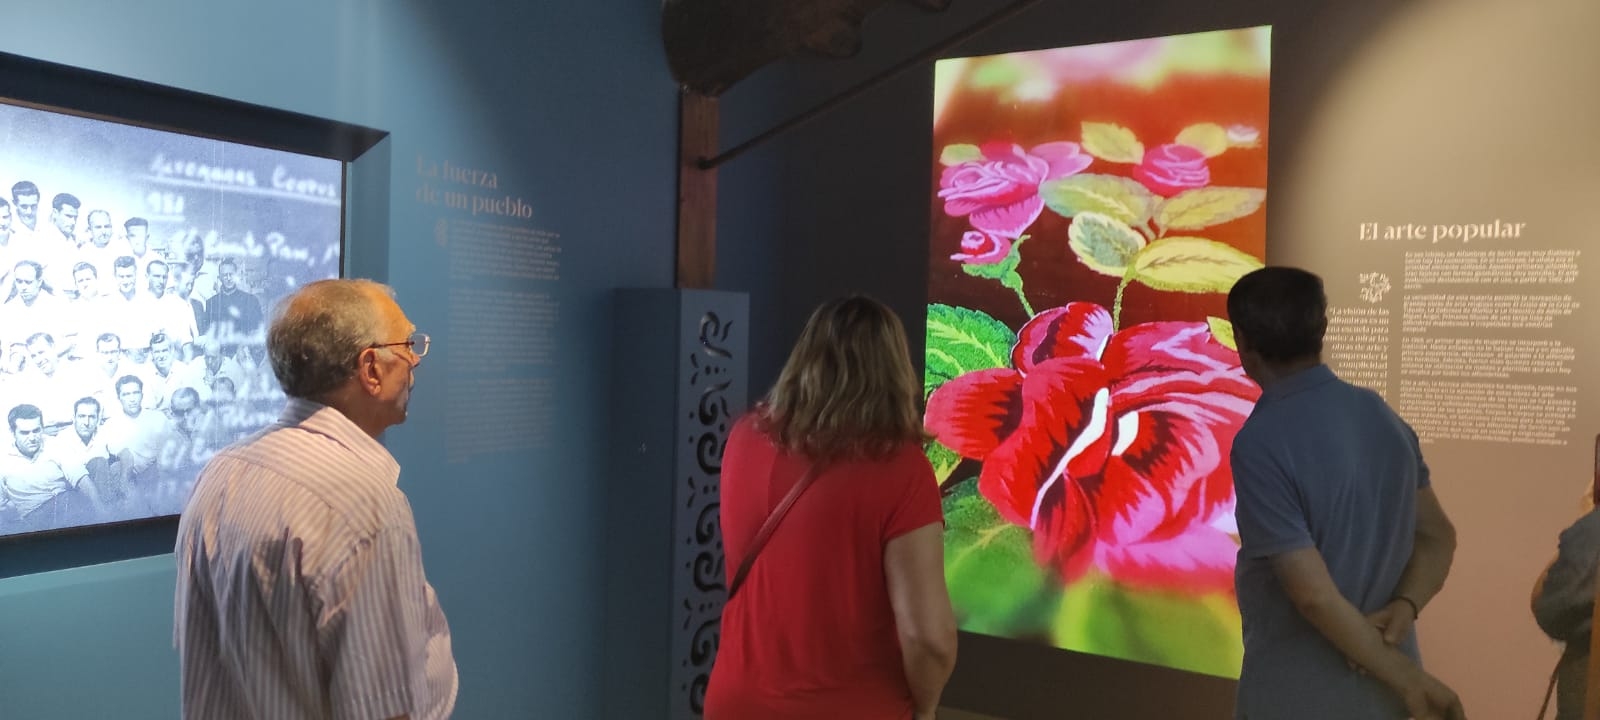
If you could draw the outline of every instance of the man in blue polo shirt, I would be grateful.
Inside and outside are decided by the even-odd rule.
[[[1263,389],[1259,402],[1233,442],[1232,467],[1238,500],[1236,515],[1242,544],[1236,568],[1236,587],[1242,616],[1245,653],[1238,689],[1236,717],[1243,720],[1314,719],[1465,718],[1456,694],[1421,668],[1412,622],[1445,583],[1455,549],[1454,530],[1433,491],[1414,431],[1374,392],[1340,381],[1320,359],[1326,326],[1326,300],[1321,279],[1294,268],[1268,267],[1241,277],[1226,301],[1244,370]]]

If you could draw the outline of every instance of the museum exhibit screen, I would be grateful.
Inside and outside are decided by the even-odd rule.
[[[275,302],[305,282],[340,275],[344,165],[339,161],[0,102],[0,411],[7,415],[6,435],[0,445],[0,537],[178,514],[201,466],[217,450],[273,421],[284,398],[265,357],[264,324]]]
[[[1240,275],[1262,266],[1265,250],[1270,28],[1258,27],[939,61],[935,72],[926,363],[927,426],[938,438],[926,446],[945,498],[947,575],[961,629],[1203,673],[1237,678],[1242,651],[1233,573],[1238,543],[1228,449],[1259,393],[1241,370],[1225,311],[1225,295]]]

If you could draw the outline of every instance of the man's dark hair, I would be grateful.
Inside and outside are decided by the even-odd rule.
[[[42,412],[37,406],[24,403],[13,407],[8,414],[8,421],[11,432],[15,432],[17,428],[17,424],[20,420],[29,419],[38,419],[42,422]]]
[[[74,276],[78,273],[84,270],[87,270],[98,279],[98,272],[96,266],[89,262],[85,261],[80,261],[73,266],[72,273]]]
[[[148,231],[148,221],[140,217],[131,217],[124,224],[126,230],[130,230],[134,227],[145,227]]]
[[[1248,349],[1257,353],[1266,361],[1278,363],[1296,360],[1320,354],[1326,325],[1326,296],[1321,278],[1310,272],[1292,267],[1267,267],[1252,272],[1239,279],[1228,295],[1227,308],[1232,324]]]
[[[114,270],[122,268],[133,268],[137,273],[137,267],[135,257],[128,255],[124,255],[116,258],[113,263]]]
[[[23,196],[31,196],[38,197],[40,194],[38,187],[31,181],[24,180],[16,183],[12,186],[11,190],[13,201]]]
[[[77,197],[69,193],[58,193],[52,200],[52,209],[57,211],[61,210],[64,206],[70,206],[76,210],[81,207],[81,202]]]
[[[91,396],[86,396],[81,398],[74,403],[74,411],[76,412],[77,408],[81,406],[88,405],[93,407],[96,414],[99,414],[101,410],[100,402],[95,398]]]
[[[117,395],[121,395],[122,389],[125,385],[132,384],[142,392],[144,384],[142,380],[136,375],[129,374],[121,377],[117,380],[114,386]]]

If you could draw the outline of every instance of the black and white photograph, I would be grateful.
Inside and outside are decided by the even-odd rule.
[[[218,450],[273,422],[284,398],[266,357],[264,332],[275,302],[306,282],[340,275],[343,165],[332,160],[0,102],[0,410],[6,414],[8,434],[0,448],[0,537],[178,514],[200,467]]]

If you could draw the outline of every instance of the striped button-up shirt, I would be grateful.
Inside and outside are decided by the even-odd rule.
[[[182,665],[183,718],[271,719],[383,719],[406,715],[416,720],[447,718],[454,707],[458,682],[447,623],[425,574],[410,504],[396,486],[400,467],[386,449],[335,409],[291,398],[279,422],[215,456],[201,474],[179,522],[174,639]]]

